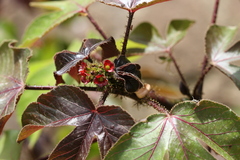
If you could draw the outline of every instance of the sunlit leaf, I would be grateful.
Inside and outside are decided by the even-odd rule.
[[[238,88],[240,89],[240,67],[239,67],[235,65],[231,63],[238,60],[240,60],[240,41],[236,43],[229,49],[228,50],[231,41],[236,33],[237,29],[237,27],[227,27],[215,25],[211,26],[207,33],[206,38],[206,52],[210,60],[211,64],[218,68],[221,71],[231,78]]]
[[[133,159],[171,159],[193,160],[198,159],[216,160],[210,152],[210,151],[215,152],[220,156],[228,160],[240,158],[239,149],[240,151],[240,118],[226,106],[207,100],[203,100],[199,102],[189,101],[181,102],[175,106],[169,114],[158,114],[148,117],[146,121],[136,124],[130,131],[130,132],[121,137],[115,145],[109,152],[105,159],[106,160],[116,159],[120,160]]]
[[[34,43],[35,42],[52,29],[61,23],[69,18],[70,18],[77,14],[85,15],[86,13],[86,8],[95,0],[83,0],[85,1],[79,0],[73,0],[75,1],[70,0],[66,0],[66,1],[43,2],[34,2],[30,5],[42,8],[52,9],[55,11],[40,16],[35,19],[29,26],[26,30],[24,34],[21,42],[19,46],[24,47],[31,47]]]
[[[169,25],[167,30],[166,37],[166,38],[160,35],[155,27],[149,23],[144,22],[137,26],[130,35],[130,40],[134,41],[135,42],[146,45],[145,52],[163,52],[168,49],[173,47],[184,38],[189,28],[194,22],[189,20],[172,20]]]
[[[28,60],[31,54],[30,50],[28,49],[24,49],[13,47],[14,44],[9,41],[7,41],[0,44],[0,133],[1,133],[4,126],[7,121],[8,120],[15,109],[15,106],[17,102],[17,98],[22,94],[25,84],[26,77],[28,72]]]
[[[134,12],[142,8],[159,3],[168,1],[170,0],[96,0],[98,1],[105,4],[118,7],[124,9],[125,9],[129,11]]]
[[[48,93],[42,95],[38,98],[38,102],[32,103],[28,106],[23,115],[22,120],[23,128],[18,138],[19,142],[23,140],[36,131],[45,127],[72,126],[76,126],[76,128],[66,137],[61,141],[51,154],[49,159],[85,159],[89,151],[90,146],[93,140],[97,139],[98,141],[102,157],[106,154],[110,147],[117,141],[120,136],[128,131],[128,129],[135,123],[129,115],[119,107],[115,106],[99,106],[96,108],[93,103],[85,93],[85,92],[76,87],[66,86],[59,86]]]

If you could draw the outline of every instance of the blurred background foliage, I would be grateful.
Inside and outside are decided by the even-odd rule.
[[[164,33],[167,25],[173,19],[190,19],[196,22],[193,26],[183,41],[175,48],[174,53],[185,76],[191,87],[193,87],[200,73],[201,62],[205,54],[204,47],[204,40],[205,34],[210,24],[214,1],[203,0],[199,1],[185,0],[172,1],[156,5],[142,10],[136,13],[133,24],[134,27],[140,23],[146,21],[151,23],[156,26],[160,33]],[[55,68],[53,60],[53,56],[58,52],[65,49],[73,51],[78,51],[84,38],[101,38],[89,21],[84,17],[73,17],[51,31],[37,42],[32,48],[33,55],[29,63],[29,74],[27,80],[27,84],[32,85],[55,85],[53,74]],[[15,155],[9,159],[13,160],[18,159],[36,159],[43,155],[47,155],[59,141],[73,129],[72,127],[61,127],[50,131],[45,129],[34,134],[26,141],[20,144],[16,144],[15,140],[21,125],[21,115],[29,103],[36,101],[38,96],[48,91],[36,91],[26,90],[22,96],[17,106],[17,110],[7,123],[4,134],[0,138],[0,159],[8,158],[14,148]],[[31,0],[0,0],[0,43],[4,40],[11,39],[19,41],[27,25],[37,16],[47,11],[40,9],[32,8],[28,5]],[[159,94],[166,96],[172,99],[184,98],[178,90],[179,78],[171,64],[162,64],[159,55],[146,55],[136,61],[141,65],[144,80],[152,85]],[[239,91],[231,81],[217,70],[213,69],[206,78],[203,97],[223,103],[231,107],[235,111],[240,114],[240,96]],[[116,39],[119,49],[121,46],[121,39],[124,33],[127,11],[97,3],[89,8],[92,15],[107,34],[108,36],[112,36]],[[217,22],[217,24],[224,25],[238,25],[240,20],[239,8],[240,4],[239,0],[233,0],[229,1],[221,1]],[[155,112],[153,109],[145,107],[134,107],[134,102],[127,99],[117,99],[113,96],[106,103],[122,105],[137,121]],[[88,159],[95,160],[99,159],[99,153],[97,143],[93,143]],[[96,100],[100,96],[90,92],[91,97]],[[74,83],[71,78],[66,77],[69,84]],[[235,39],[240,39],[239,33]],[[49,140],[53,135],[54,139]],[[34,0],[38,2],[44,0]],[[130,47],[135,44],[130,43]]]

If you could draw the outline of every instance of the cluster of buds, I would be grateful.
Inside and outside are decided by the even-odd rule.
[[[141,98],[145,97],[148,93],[150,89],[150,85],[143,84],[141,81],[141,74],[139,70],[140,66],[137,64],[130,63],[130,62],[126,57],[120,56],[120,57],[114,60],[114,63],[109,60],[105,60],[101,63],[97,62],[98,63],[91,63],[86,59],[80,62],[79,68],[78,72],[80,76],[80,81],[85,84],[87,84],[91,82],[100,87],[103,87],[108,85],[115,84],[116,86],[115,80],[119,81],[118,82],[122,81],[124,85],[124,87],[127,92],[134,93],[138,96],[137,97]]]
[[[84,60],[80,62],[79,70],[78,70],[80,77],[81,75],[80,81],[85,84],[92,82],[98,86],[101,87],[108,85],[108,79],[111,77],[113,77],[114,65],[110,60],[106,60],[102,63],[89,63],[88,61],[84,61]]]

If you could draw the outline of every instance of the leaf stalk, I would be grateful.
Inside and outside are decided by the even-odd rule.
[[[198,80],[194,88],[193,95],[194,99],[200,100],[201,98],[202,100],[202,94],[204,79],[206,74],[211,70],[213,66],[210,63],[210,65],[207,69],[208,63],[209,65],[208,58],[205,54],[202,64],[203,64],[202,66],[202,70],[201,75]],[[212,18],[211,23],[214,24],[216,23],[217,17],[219,6],[220,0],[216,0],[215,2],[214,9],[212,16]]]
[[[86,10],[87,14],[87,17],[91,23],[92,23],[95,28],[104,39],[105,39],[109,38],[107,36],[98,24],[89,12],[90,11]]]
[[[175,57],[173,55],[171,50],[170,49],[165,52],[168,53],[169,56],[173,62],[175,67],[177,71],[179,76],[180,76],[181,81],[184,85],[186,90],[186,94],[191,100],[192,98],[192,94],[191,96],[190,90],[184,77],[181,71],[179,66],[176,61]]]
[[[127,24],[126,29],[126,30],[123,43],[122,48],[121,55],[126,55],[127,42],[128,42],[130,32],[132,28],[132,23],[133,17],[135,12],[133,12],[129,11],[129,15]]]

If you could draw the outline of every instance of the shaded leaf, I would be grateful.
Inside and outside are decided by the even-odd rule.
[[[137,124],[126,134],[120,138],[113,148],[111,148],[105,159],[107,160],[116,159],[120,160],[133,159],[199,159],[216,160],[208,150],[213,150],[222,157],[229,160],[232,159],[240,159],[239,149],[240,151],[240,118],[226,106],[218,103],[206,100],[203,100],[199,102],[191,101],[187,101],[179,103],[173,108],[169,114],[158,114],[148,117],[146,121]]]
[[[146,45],[145,51],[148,52],[163,52],[168,49],[173,47],[180,41],[184,38],[188,29],[194,22],[189,20],[172,20],[169,25],[167,31],[166,38],[165,38],[160,35],[155,27],[149,23],[145,22],[136,27],[130,35],[130,40]]]
[[[236,66],[231,63],[238,60],[240,60],[240,41],[236,43],[229,49],[228,48],[237,30],[237,27],[227,27],[214,25],[212,26],[211,26],[207,33],[206,38],[206,52],[210,60],[210,63],[216,67],[230,78],[231,78],[238,88],[240,89],[240,67]]]
[[[105,4],[118,7],[124,9],[125,9],[129,11],[134,12],[142,8],[159,3],[168,1],[170,0],[96,0],[98,1]]]
[[[75,1],[69,0],[65,0],[67,1],[41,2],[35,2],[31,3],[31,5],[37,7],[50,9],[54,9],[55,11],[40,16],[35,19],[26,30],[24,34],[21,42],[19,46],[24,47],[30,47],[40,38],[52,29],[61,23],[69,18],[73,17],[74,15],[79,14],[83,15],[86,14],[86,8],[94,1],[92,0],[83,0],[85,1],[79,0],[73,0]]]
[[[71,126],[77,126],[69,135],[62,140],[51,154],[49,159],[69,159],[67,158],[76,159],[85,159],[89,151],[90,146],[93,140],[97,139],[99,144],[102,157],[104,156],[109,149],[117,140],[120,136],[128,131],[128,130],[134,123],[131,117],[119,107],[115,106],[100,106],[96,108],[93,103],[85,93],[85,92],[76,87],[66,86],[58,86],[50,92],[42,95],[38,98],[38,102],[32,103],[28,106],[23,115],[22,120],[23,127],[18,138],[18,142],[22,141],[34,132],[45,127],[54,127],[70,125]]]
[[[25,86],[25,82],[28,71],[28,60],[31,55],[31,53],[29,49],[25,49],[13,47],[14,44],[9,41],[4,41],[0,46],[0,133],[1,133],[4,126],[7,121],[8,120],[15,109],[15,106],[17,102],[17,98],[21,95]]]
[[[107,41],[107,43],[105,43],[101,44],[101,47],[103,51],[102,54],[102,60],[116,56],[120,55],[120,53],[116,46],[115,41],[113,37],[110,37]]]
[[[115,71],[118,77],[116,78],[119,79],[120,79],[124,81],[124,86],[127,92],[135,92],[144,86],[141,80],[141,76],[140,67],[138,64],[134,64],[129,61],[125,56],[119,56],[118,58],[114,60],[115,67]]]

